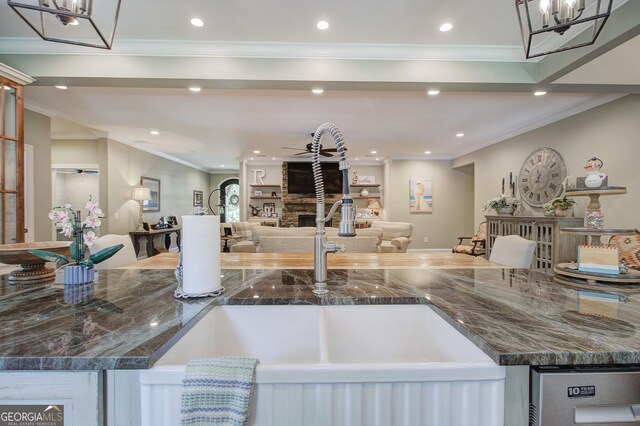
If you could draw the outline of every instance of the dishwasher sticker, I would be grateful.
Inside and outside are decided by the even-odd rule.
[[[567,394],[569,399],[578,398],[595,397],[595,386],[572,386],[567,388]]]

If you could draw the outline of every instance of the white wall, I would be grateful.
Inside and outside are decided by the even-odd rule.
[[[563,157],[568,169],[568,174],[573,177],[584,176],[583,164],[591,157],[596,156],[604,161],[603,171],[609,175],[609,185],[627,187],[628,194],[600,198],[605,218],[605,226],[610,227],[640,228],[640,168],[638,164],[640,157],[640,95],[630,95],[623,98],[480,150],[454,160],[454,166],[475,164],[475,194],[474,209],[476,225],[484,220],[484,214],[481,210],[482,203],[500,193],[501,179],[505,176],[508,182],[509,172],[518,174],[523,161],[532,152],[538,148],[549,147],[558,151]],[[580,203],[573,208],[576,216],[584,216],[588,197],[575,198]],[[540,209],[531,209],[537,214],[542,214]]]
[[[193,189],[209,194],[209,174],[151,154],[114,141],[108,140],[108,214],[109,232],[119,234],[125,234],[134,229],[137,225],[139,211],[139,204],[131,199],[131,189],[139,183],[141,175],[161,180],[160,197],[160,212],[144,212],[144,221],[155,224],[161,216],[165,217],[172,215],[177,216],[180,224],[180,216],[193,212]],[[118,213],[119,219],[115,220],[115,213]]]
[[[457,236],[471,235],[473,231],[473,172],[466,168],[460,169],[453,169],[451,160],[395,160],[388,162],[389,173],[385,180],[389,181],[388,188],[384,188],[386,195],[384,209],[388,220],[413,223],[414,227],[410,249],[431,249],[450,248],[455,244]],[[417,178],[431,179],[433,183],[433,213],[410,213],[409,206],[410,180]],[[429,243],[424,243],[424,237],[428,237]]]

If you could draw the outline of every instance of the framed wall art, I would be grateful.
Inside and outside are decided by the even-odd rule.
[[[141,185],[150,189],[151,199],[143,201],[143,211],[148,212],[160,211],[161,183],[159,179],[148,177],[142,176],[140,182]]]
[[[421,179],[415,178],[410,180],[410,188],[409,197],[410,213],[433,213],[432,186],[432,179]]]
[[[193,192],[193,207],[203,207],[203,191],[195,190]]]

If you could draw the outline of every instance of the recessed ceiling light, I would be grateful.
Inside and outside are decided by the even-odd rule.
[[[276,157],[272,157],[272,160],[276,160]]]
[[[425,151],[424,153],[428,155],[429,154],[431,154],[431,151]]]
[[[379,159],[380,158],[376,157],[376,161],[379,161]]]
[[[435,89],[431,89],[427,91],[428,95],[434,96],[439,94],[440,92],[440,90]]]
[[[159,135],[160,132],[156,130],[152,130],[151,132],[150,130],[150,134],[155,135]]]
[[[158,325],[160,323],[156,322],[152,322],[151,324],[150,322],[150,326],[154,327]]]
[[[446,32],[450,31],[453,27],[454,26],[450,23],[444,23],[440,26],[439,30],[442,32]]]
[[[313,90],[312,88],[312,93],[315,94],[320,95],[318,94],[322,94],[324,93],[324,89],[320,88],[314,88]]]
[[[250,160],[254,160],[254,157],[251,157]]]
[[[203,27],[204,25],[204,23],[201,19],[197,18],[192,18],[190,21],[191,25],[192,25],[196,27]]]
[[[329,28],[329,23],[326,21],[322,20],[317,23],[317,28],[321,30],[325,30]]]
[[[194,87],[189,87],[189,90],[192,92],[196,93],[201,91],[201,88],[200,87],[192,86]]]
[[[542,96],[547,94],[547,92],[545,91],[538,91],[534,92],[534,95],[537,96]]]
[[[258,150],[254,150],[253,153],[256,154],[260,154],[260,151]]]
[[[355,161],[358,161],[360,159],[357,157],[356,156]]]
[[[222,164],[219,166],[223,168],[226,166],[223,164]]]
[[[377,151],[376,150],[372,150],[371,153],[372,154],[377,154]]]
[[[57,86],[53,86],[56,88],[62,90],[66,90],[69,88],[65,85],[55,85]]]
[[[461,133],[457,133],[456,136],[456,137],[460,138],[464,137],[464,133],[460,132]]]

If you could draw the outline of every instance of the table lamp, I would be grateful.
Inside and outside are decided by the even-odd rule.
[[[381,207],[380,202],[379,204],[378,200],[372,199],[371,201],[370,199],[367,205],[367,209],[369,209],[371,214],[379,215],[379,213],[378,211]]]
[[[146,201],[151,200],[151,195],[150,188],[140,186],[133,188],[132,193],[132,199],[139,202],[139,222],[138,226],[137,231],[144,231],[143,222],[143,202]]]

